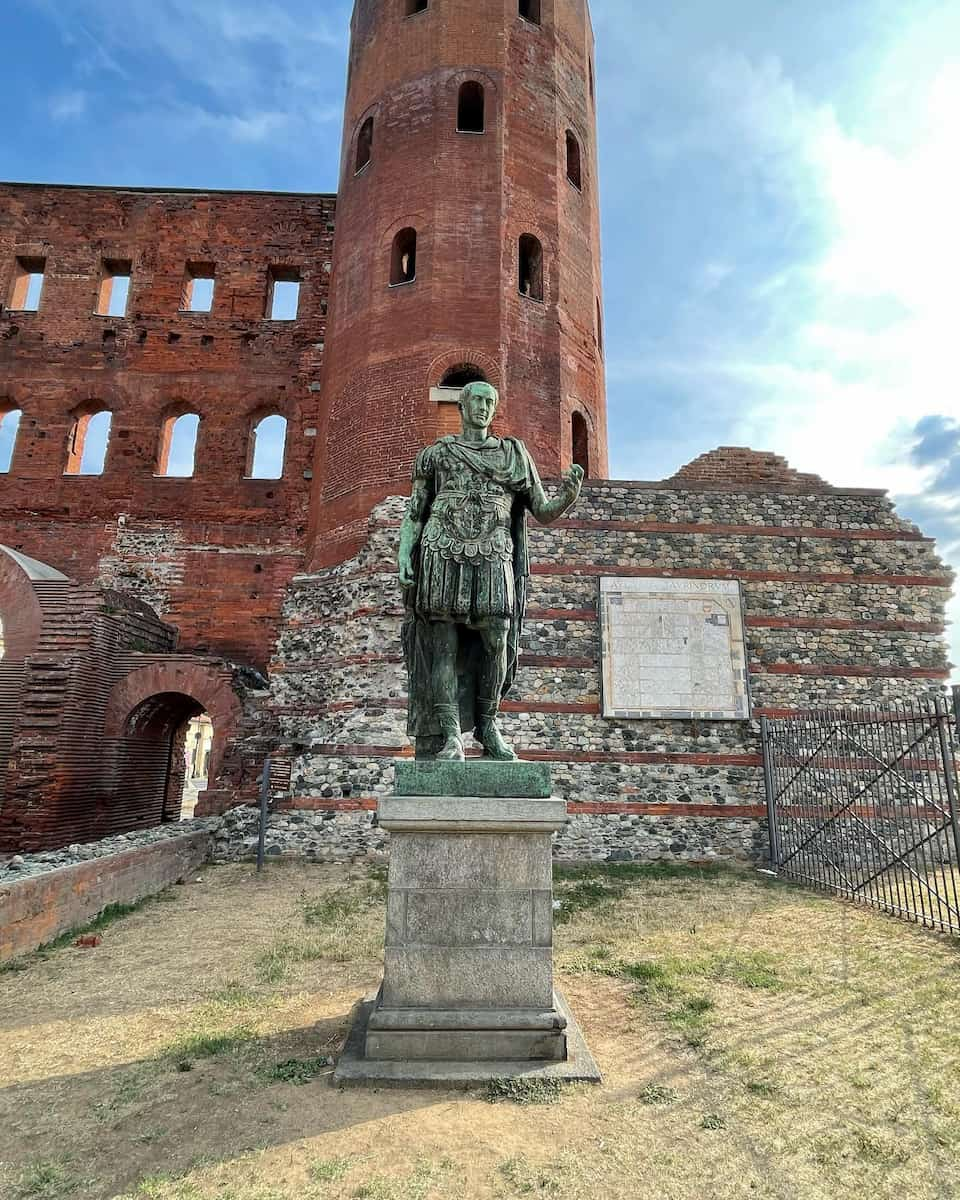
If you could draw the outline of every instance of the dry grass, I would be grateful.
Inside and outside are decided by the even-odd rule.
[[[259,881],[248,866],[222,868],[111,925],[97,949],[62,948],[0,978],[0,1195],[5,1200],[130,1197],[140,1200],[423,1200],[531,1197],[699,1200],[703,1197],[862,1200],[948,1198],[960,1193],[960,955],[957,944],[882,916],[752,876],[619,868],[562,873],[556,955],[560,980],[606,1076],[604,1088],[575,1088],[533,1104],[527,1095],[334,1090],[328,1077],[354,1001],[378,983],[384,884],[361,870],[277,864]]]

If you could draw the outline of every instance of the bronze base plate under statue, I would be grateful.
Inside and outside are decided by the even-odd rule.
[[[397,764],[397,794],[380,800],[379,821],[391,835],[383,985],[375,996],[361,1004],[333,1077],[338,1084],[464,1087],[494,1079],[518,1077],[600,1082],[600,1073],[569,1010],[553,986],[552,928],[553,924],[552,837],[567,821],[564,801],[550,797],[549,768],[538,763],[471,761],[465,763],[404,761]]]

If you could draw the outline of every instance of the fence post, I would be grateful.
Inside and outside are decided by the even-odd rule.
[[[954,842],[955,864],[960,868],[960,812],[958,812],[958,792],[957,771],[954,740],[948,732],[946,725],[949,718],[945,705],[941,705],[941,698],[936,697],[936,706],[941,753]],[[953,693],[955,719],[958,715],[958,701],[960,701],[960,688],[954,686]]]
[[[774,870],[779,872],[781,857],[780,838],[776,805],[772,752],[772,741],[767,717],[763,716],[760,721],[764,779],[768,820],[771,865]]]
[[[257,873],[262,872],[264,864],[266,831],[269,800],[269,789],[271,765],[269,754],[265,759],[261,778],[260,811],[257,857]]]

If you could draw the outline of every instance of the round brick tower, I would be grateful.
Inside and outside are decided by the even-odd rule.
[[[356,0],[353,19],[312,519],[312,565],[340,562],[363,544],[370,507],[385,496],[408,491],[412,460],[420,447],[459,427],[455,389],[472,378],[485,378],[502,391],[495,431],[523,438],[547,478],[577,460],[596,478],[607,472],[593,36],[586,0]]]

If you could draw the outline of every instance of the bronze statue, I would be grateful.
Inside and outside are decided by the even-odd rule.
[[[498,403],[498,391],[487,383],[469,383],[459,397],[463,433],[445,437],[420,452],[414,466],[412,495],[400,536],[399,569],[406,610],[403,637],[409,680],[408,733],[415,739],[417,757],[459,761],[464,759],[463,731],[473,729],[487,759],[511,760],[517,757],[503,739],[496,721],[500,705],[516,676],[529,570],[526,529],[526,510],[544,525],[556,520],[577,501],[585,472],[576,464],[564,473],[561,496],[548,500],[531,456],[520,439],[495,437],[489,433]]]

